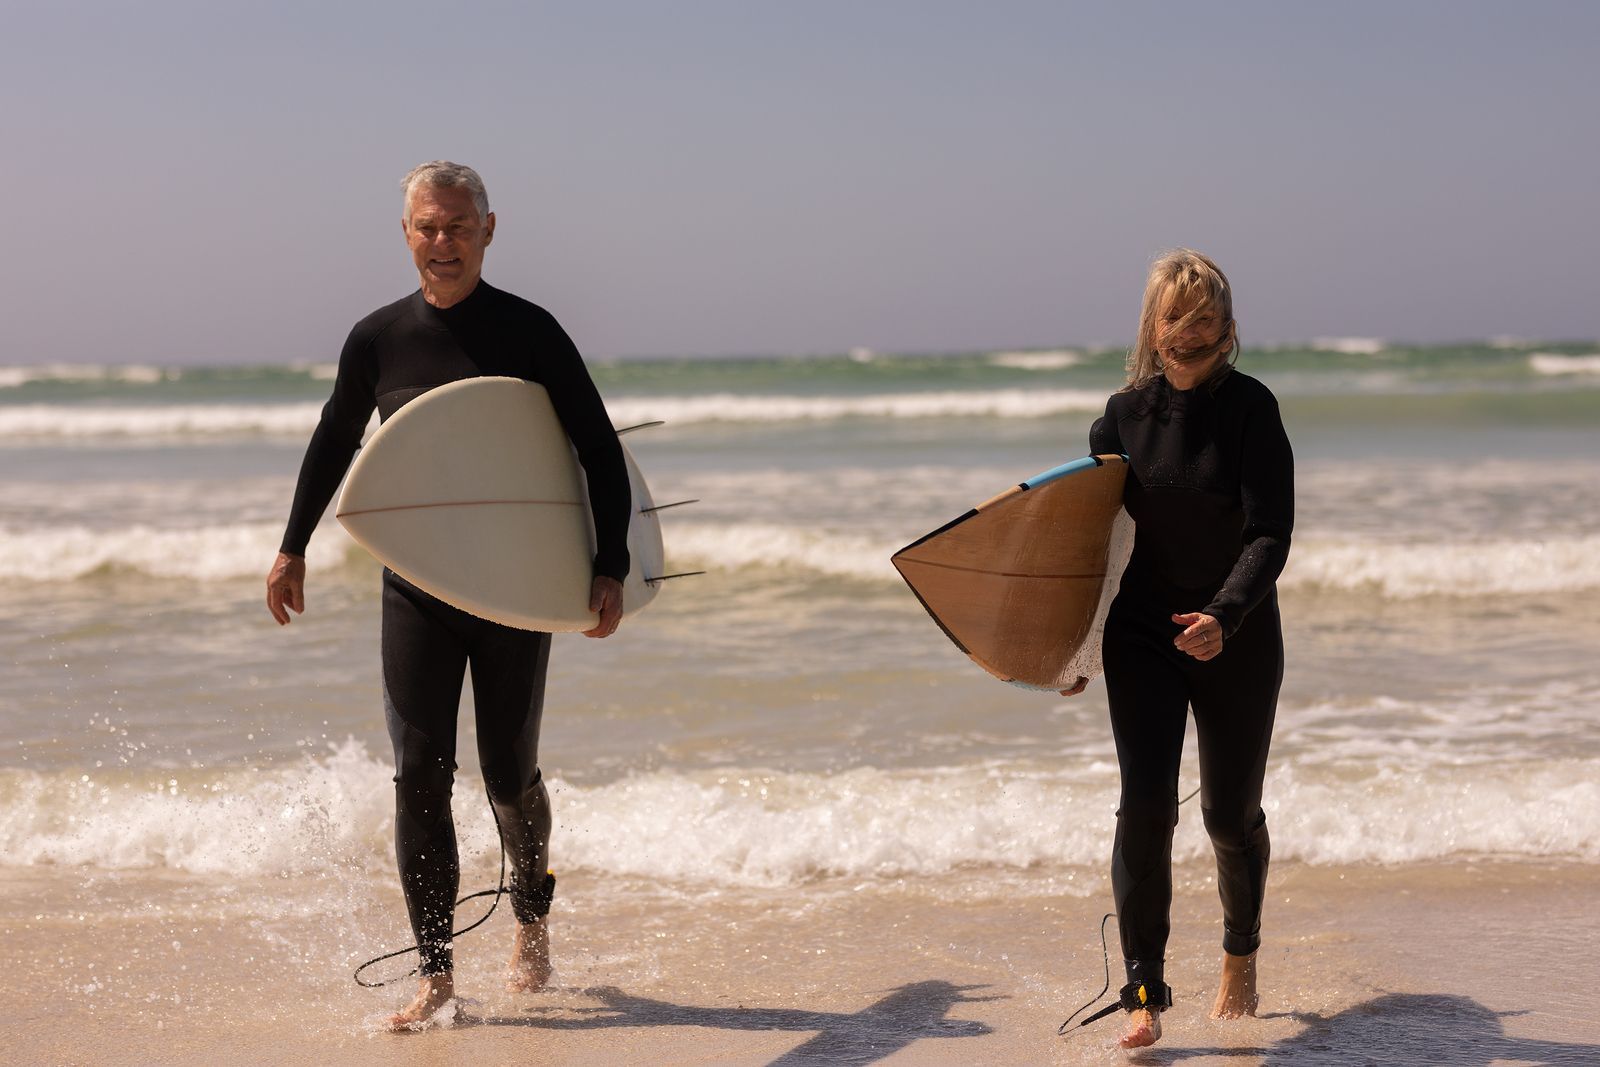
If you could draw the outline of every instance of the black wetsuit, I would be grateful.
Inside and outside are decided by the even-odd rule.
[[[1225,371],[1220,380],[1183,392],[1163,379],[1110,397],[1105,414],[1090,431],[1091,449],[1098,454],[1123,452],[1131,459],[1123,500],[1136,525],[1135,547],[1105,625],[1103,661],[1122,784],[1111,873],[1128,981],[1160,987],[1170,923],[1172,838],[1177,819],[1177,781],[1188,708],[1193,708],[1198,734],[1203,820],[1216,854],[1227,953],[1244,956],[1257,948],[1270,844],[1260,797],[1284,663],[1275,584],[1287,558],[1293,519],[1293,459],[1275,399],[1263,384],[1237,371]],[[1182,628],[1170,616],[1194,612],[1216,616],[1225,634],[1222,652],[1203,663],[1173,647]]]
[[[456,720],[465,667],[471,665],[480,761],[512,870],[511,899],[519,920],[527,922],[548,911],[547,860],[551,815],[538,764],[538,744],[550,635],[501,626],[451,607],[385,569],[382,605],[382,663],[386,717],[396,761],[396,848],[405,900],[420,950],[422,975],[444,974],[452,968],[450,932],[459,871],[450,800],[455,762]],[[597,539],[594,573],[622,580],[630,569],[626,538],[631,500],[621,449],[602,402],[572,342],[548,311],[480,281],[468,298],[446,310],[432,307],[417,292],[368,316],[354,327],[340,357],[337,379],[303,462],[282,551],[303,556],[307,542],[352,459],[375,406],[383,419],[432,387],[476,376],[513,376],[543,384],[586,472]]]

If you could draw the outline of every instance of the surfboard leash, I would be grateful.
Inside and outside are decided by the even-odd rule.
[[[1057,1031],[1058,1036],[1066,1036],[1070,1025],[1079,1014],[1091,1007],[1109,992],[1110,984],[1109,957],[1106,935],[1106,925],[1114,917],[1114,913],[1104,913],[1100,925],[1100,933],[1105,977],[1102,989],[1061,1023]],[[1123,995],[1118,1000],[1087,1017],[1077,1024],[1077,1028],[1085,1027],[1110,1015],[1120,1009],[1128,1008]],[[1201,787],[1197,787],[1177,803],[1180,807],[1199,794]],[[1170,987],[1166,987],[1165,994],[1166,1006],[1170,1006]],[[1138,994],[1147,998],[1145,987],[1139,986]]]
[[[500,898],[509,891],[505,883],[506,860],[504,843],[500,836],[500,825],[490,797],[490,812],[495,820],[497,840],[500,846],[500,871],[497,887],[462,896],[454,902],[457,907],[470,900],[490,895],[495,898],[490,907],[478,920],[460,930],[451,932],[451,942],[484,924],[496,910]],[[371,989],[380,988],[417,974],[420,969],[420,964],[404,974],[384,981],[370,982],[363,979],[362,974],[365,970],[381,962],[420,950],[420,944],[413,945],[380,955],[360,965],[353,974],[354,981],[360,986]],[[546,874],[546,892],[553,890],[553,875]]]
[[[450,937],[452,942],[487,922],[497,909],[500,898],[509,891],[505,883],[506,858],[504,842],[500,835],[499,819],[486,787],[486,795],[496,828],[496,835],[500,848],[500,870],[496,887],[461,896],[455,901],[454,908],[471,900],[492,895],[494,899],[489,908],[479,919],[462,929],[452,931]],[[359,986],[370,989],[381,988],[417,974],[420,969],[420,964],[404,974],[384,981],[370,982],[362,978],[363,972],[376,964],[414,952],[420,952],[420,943],[382,954],[363,963],[353,973],[353,979]],[[652,420],[615,430],[618,437],[633,432],[665,425],[664,420]],[[641,510],[639,514],[650,514],[672,508],[698,503],[698,498],[664,504]],[[644,579],[648,585],[656,585],[671,579],[702,575],[706,571],[693,571]],[[547,898],[553,892],[554,876],[547,872],[543,890]]]
[[[1106,924],[1114,917],[1114,913],[1104,913],[1100,925],[1100,933],[1105,971],[1105,982],[1102,989],[1083,1005],[1077,1009],[1060,1024],[1057,1031],[1058,1036],[1065,1036],[1073,1019],[1099,1001],[1109,990],[1109,954],[1106,939]],[[1086,1026],[1112,1013],[1121,1006],[1120,1002],[1110,1005],[1079,1023],[1079,1027]]]

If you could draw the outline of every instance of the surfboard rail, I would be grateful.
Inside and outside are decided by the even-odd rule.
[[[1028,688],[1063,689],[1098,670],[1098,631],[1124,561],[1131,528],[1120,505],[1128,458],[1110,453],[1073,460],[1016,483],[894,553],[890,560],[932,619],[957,647],[996,678]]]

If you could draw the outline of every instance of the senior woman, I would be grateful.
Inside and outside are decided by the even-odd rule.
[[[1257,1005],[1255,964],[1270,851],[1261,789],[1284,664],[1275,582],[1287,559],[1293,518],[1293,460],[1275,399],[1264,385],[1233,367],[1239,350],[1229,282],[1213,261],[1197,252],[1182,248],[1159,257],[1150,270],[1126,387],[1112,396],[1089,436],[1094,454],[1125,453],[1130,460],[1123,501],[1135,524],[1135,546],[1104,628],[1103,665],[1122,782],[1111,870],[1127,983],[1120,996],[1128,1017],[1122,1047],[1148,1046],[1160,1038],[1160,1013],[1173,1002],[1163,976],[1172,892],[1171,853],[1178,806],[1178,772],[1188,710],[1193,708],[1198,740],[1203,820],[1216,856],[1224,924],[1222,973],[1212,1017],[1253,1015]]]

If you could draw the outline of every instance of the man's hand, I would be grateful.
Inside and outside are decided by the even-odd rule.
[[[306,563],[303,557],[280,552],[277,557],[267,577],[267,606],[274,619],[281,625],[286,625],[291,621],[288,608],[301,615],[304,611],[304,582],[306,571]]]
[[[614,633],[620,622],[623,611],[623,585],[616,579],[604,576],[597,576],[593,579],[589,606],[591,611],[597,612],[599,617],[596,626],[583,632],[584,636],[595,638],[605,638]]]

